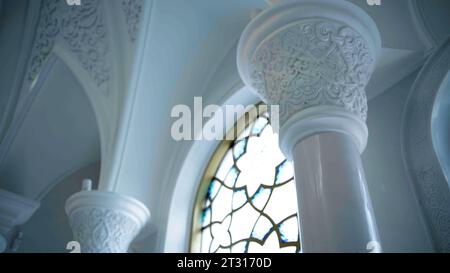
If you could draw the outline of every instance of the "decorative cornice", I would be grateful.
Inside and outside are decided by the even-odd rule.
[[[12,230],[16,227],[22,225],[26,223],[40,206],[38,202],[29,199],[18,195],[8,191],[0,190],[0,240],[0,244],[5,244],[5,250],[8,244],[8,239]],[[2,251],[2,247],[0,246],[0,254]]]
[[[414,183],[419,196],[420,204],[426,217],[434,242],[438,250],[445,252],[450,252],[450,192],[449,187],[433,145],[431,125],[433,108],[438,91],[450,68],[450,39],[447,40],[430,58],[424,66],[414,84],[408,99],[404,113],[403,122],[403,140],[402,148],[404,153],[408,171]]]
[[[109,91],[110,71],[110,66],[107,58],[108,46],[106,28],[103,15],[101,9],[101,4],[100,0],[83,0],[82,5],[78,5],[69,6],[65,1],[57,0],[44,0],[42,3],[40,17],[30,60],[29,70],[27,74],[27,78],[30,86],[38,76],[43,65],[48,56],[57,42],[61,41],[65,48],[75,55],[82,67],[86,70],[102,93],[107,95]]]
[[[242,35],[238,51],[238,65],[240,74],[246,84],[252,87],[266,103],[280,105],[280,123],[281,127],[296,113],[309,108],[327,106],[338,107],[353,114],[364,122],[367,115],[367,101],[364,89],[370,78],[380,46],[379,34],[371,18],[353,4],[335,1],[309,0],[299,1],[276,5],[265,11],[252,21]]]
[[[3,231],[5,229],[9,229],[15,226],[24,224],[34,213],[40,206],[39,202],[37,202],[10,192],[2,190],[0,190],[0,231]]]
[[[137,38],[139,27],[143,9],[143,0],[122,0],[122,8],[124,12],[129,36],[131,41],[134,42]]]
[[[110,192],[89,191],[85,191],[76,194],[69,198],[66,204],[66,212],[69,217],[70,222],[74,235],[74,239],[79,242],[83,253],[123,253],[127,252],[130,244],[135,238],[146,224],[150,217],[150,213],[145,205],[133,198]]]

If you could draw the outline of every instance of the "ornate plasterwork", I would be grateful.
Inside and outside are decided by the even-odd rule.
[[[137,234],[139,230],[138,225],[131,218],[124,214],[110,209],[94,208],[79,210],[72,215],[70,219],[71,226],[74,234],[74,240],[79,241],[82,253],[119,253],[126,252],[130,244]]]
[[[404,114],[403,143],[403,149],[408,171],[415,185],[418,195],[420,203],[426,217],[435,245],[439,251],[450,252],[450,191],[441,166],[433,145],[431,128],[432,114],[436,96],[439,90],[441,84],[450,69],[450,38],[430,58],[420,73],[414,85],[406,106]]]
[[[133,42],[136,40],[139,28],[140,20],[142,14],[143,6],[143,0],[122,0],[122,7],[125,15],[128,32],[131,41]]]
[[[257,49],[251,61],[250,74],[251,85],[267,103],[280,105],[280,124],[284,124],[290,117],[301,110],[317,106],[336,106],[344,109],[358,116],[363,122],[367,118],[367,101],[364,89],[370,78],[374,57],[369,50],[366,42],[360,34],[350,27],[336,21],[319,19],[309,19],[297,22],[286,27],[267,38]]]
[[[79,61],[82,67],[86,70],[100,90],[106,95],[109,91],[110,69],[110,65],[107,56],[109,44],[108,43],[105,22],[101,9],[101,2],[98,0],[86,0],[82,1],[82,5],[76,5],[70,6],[65,1],[57,0],[43,0],[41,8],[40,19],[38,25],[30,61],[30,67],[27,74],[27,78],[30,84],[36,79],[47,57],[52,51],[56,43],[59,42],[74,55]]]
[[[84,191],[71,196],[66,204],[66,211],[74,234],[74,238],[79,244],[83,253],[123,253],[127,252],[131,243],[149,220],[150,214],[146,206],[137,200],[133,198],[110,192],[90,191]]]

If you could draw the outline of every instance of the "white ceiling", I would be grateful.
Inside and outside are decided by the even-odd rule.
[[[34,92],[36,96],[28,108],[23,110],[27,112],[19,125],[8,132],[15,135],[10,141],[3,143],[4,152],[0,167],[0,188],[10,191],[34,200],[39,200],[56,183],[79,168],[92,164],[100,160],[100,145],[99,134],[95,117],[89,101],[82,88],[73,75],[62,62],[56,60],[47,75],[43,75],[42,83],[38,83]]]

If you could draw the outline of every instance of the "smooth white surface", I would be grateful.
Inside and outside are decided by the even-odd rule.
[[[368,252],[367,248],[368,242],[380,242],[359,152],[353,140],[344,133],[324,133],[313,136],[297,144],[293,153],[300,219],[302,247],[302,251],[306,253],[317,252]]]
[[[81,85],[64,62],[52,55],[43,72],[38,83],[27,101],[27,107],[22,111],[0,147],[0,187],[4,189],[34,200],[40,200],[61,179],[79,168],[100,160],[100,134],[93,109]]]
[[[325,106],[320,106],[306,109],[297,113],[286,122],[280,130],[280,136],[279,140],[280,144],[280,148],[289,160],[293,160],[292,152],[296,144],[308,137],[323,132],[339,132],[349,135],[357,147],[360,153],[362,153],[367,145],[368,131],[366,124],[354,115],[337,107]]]
[[[421,211],[420,204],[415,195],[414,185],[404,164],[404,160],[401,149],[402,145],[401,131],[399,127],[402,123],[402,113],[406,104],[413,82],[417,78],[417,73],[413,73],[380,96],[369,102],[370,113],[366,124],[370,130],[368,145],[362,156],[366,177],[381,239],[383,243],[383,252],[433,252],[433,246],[427,231],[426,223]]]
[[[23,234],[22,241],[17,253],[37,253],[41,252],[50,253],[66,253],[71,252],[66,249],[67,243],[73,240],[73,234],[69,223],[69,219],[66,214],[64,206],[68,198],[74,194],[80,191],[81,181],[87,177],[93,180],[93,187],[97,189],[100,172],[100,163],[96,163],[80,169],[61,179],[41,201],[41,206],[25,225],[22,225],[20,229]]]

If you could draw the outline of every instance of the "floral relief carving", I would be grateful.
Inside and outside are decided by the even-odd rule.
[[[140,21],[141,16],[143,8],[143,0],[122,0],[122,7],[125,14],[126,22],[130,39],[133,43],[136,40],[138,32]]]
[[[415,185],[421,205],[437,250],[444,252],[450,251],[450,192],[449,187],[441,166],[434,149],[432,138],[431,124],[433,107],[437,93],[442,82],[450,69],[450,38],[446,43],[431,57],[420,73],[413,87],[405,109],[404,118],[404,142],[403,147],[408,170]]]
[[[52,50],[56,39],[60,32],[60,25],[59,21],[53,18],[57,17],[58,8],[60,1],[54,0],[52,1],[43,1],[42,3],[40,15],[41,17],[38,25],[31,58],[31,62],[30,66],[28,73],[28,79],[30,82],[36,79],[45,60]]]
[[[351,28],[338,22],[328,20],[311,19],[300,22],[281,30],[261,44],[252,59],[251,66],[251,79],[252,85],[267,103],[280,105],[280,123],[282,124],[294,114],[304,109],[315,106],[328,105],[341,107],[357,115],[361,120],[365,121],[367,116],[367,101],[364,89],[369,80],[374,59],[363,37]]]
[[[140,228],[137,223],[126,214],[116,210],[100,208],[86,208],[77,210],[70,218],[70,221],[74,235],[74,239],[80,243],[82,252],[85,253],[123,253],[127,251],[130,244],[138,233]]]
[[[57,42],[62,44],[66,48],[78,59],[82,67],[86,70],[100,90],[106,95],[109,90],[110,69],[107,57],[108,49],[107,34],[104,20],[101,9],[101,4],[100,0],[84,0],[81,5],[68,6],[65,1],[57,0],[44,0],[42,3],[40,17],[31,57],[29,70],[27,78],[31,84],[37,77],[43,64]]]

